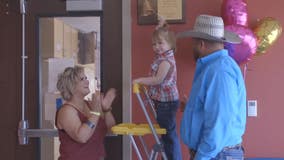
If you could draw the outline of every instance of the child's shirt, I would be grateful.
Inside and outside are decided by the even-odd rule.
[[[170,50],[162,54],[157,54],[151,66],[151,76],[155,76],[156,75],[160,64],[164,61],[168,61],[170,65],[170,68],[165,78],[161,84],[155,85],[150,86],[150,95],[152,99],[162,102],[174,101],[179,99],[179,96],[176,82],[177,80],[176,61],[175,63],[174,51],[172,50]]]

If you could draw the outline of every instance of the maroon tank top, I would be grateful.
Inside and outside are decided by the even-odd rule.
[[[104,142],[104,138],[107,132],[107,127],[105,123],[104,119],[100,118],[93,134],[90,138],[86,143],[80,143],[75,141],[62,129],[58,129],[60,144],[59,150],[60,154],[59,160],[97,160],[101,157],[105,157]],[[80,119],[83,123],[87,121],[87,117],[80,112],[75,108],[77,111]]]

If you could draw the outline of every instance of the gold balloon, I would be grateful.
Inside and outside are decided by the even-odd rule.
[[[261,19],[254,30],[254,32],[257,38],[258,44],[257,48],[256,55],[261,55],[265,53],[268,47],[272,45],[278,38],[281,34],[282,33],[282,29],[281,25],[278,21],[271,17],[267,17],[262,19]]]

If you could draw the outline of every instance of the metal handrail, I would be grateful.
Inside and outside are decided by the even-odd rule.
[[[20,11],[22,15],[22,107],[21,105],[22,112],[22,116],[18,126],[18,140],[20,145],[24,145],[28,144],[29,140],[28,138],[31,137],[56,137],[58,136],[58,132],[57,129],[29,129],[29,124],[27,119],[26,121],[25,112],[26,108],[25,95],[26,90],[25,85],[25,74],[26,69],[25,67],[26,59],[28,58],[25,53],[25,24],[26,4],[26,0],[20,0]]]

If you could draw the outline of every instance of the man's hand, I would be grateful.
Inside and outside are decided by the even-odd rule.
[[[182,99],[181,97],[180,107],[180,111],[183,112],[184,112],[186,106],[187,100],[188,100],[186,95],[183,95]]]

